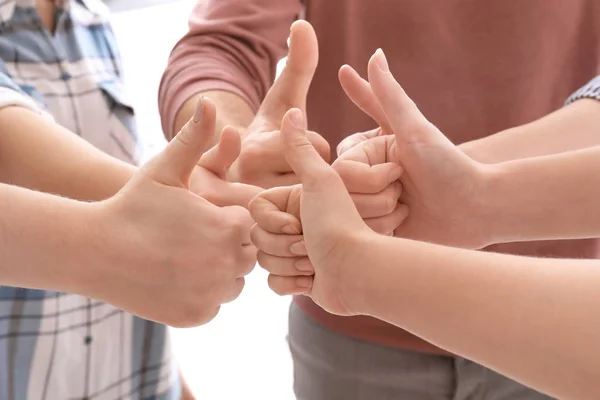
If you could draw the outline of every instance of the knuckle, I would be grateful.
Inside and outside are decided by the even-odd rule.
[[[383,202],[383,209],[386,214],[391,214],[395,209],[396,208],[398,199],[392,194],[385,196]]]
[[[250,233],[250,238],[252,243],[259,249],[263,248],[262,247],[261,235],[263,230],[258,224],[256,224],[251,228]]]
[[[270,255],[261,250],[259,250],[257,254],[257,263],[258,263],[260,267],[269,272],[271,272],[272,268],[271,257]]]

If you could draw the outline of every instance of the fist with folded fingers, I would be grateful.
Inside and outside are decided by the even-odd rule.
[[[393,136],[380,136],[359,144],[345,151],[333,164],[334,170],[339,174],[351,196],[357,209],[367,225],[377,233],[388,235],[393,235],[394,231],[399,227],[409,214],[409,208],[400,202],[403,189],[400,179],[403,173],[403,169],[396,160],[393,142]]]
[[[256,222],[251,231],[251,240],[259,249],[257,259],[262,268],[270,272],[269,283],[272,290],[281,295],[288,294],[304,294],[311,286],[314,269],[308,257],[300,220],[300,205],[302,189],[301,185],[274,188],[252,199],[249,208],[252,216]],[[279,277],[291,278],[284,281],[284,285],[278,284]]]

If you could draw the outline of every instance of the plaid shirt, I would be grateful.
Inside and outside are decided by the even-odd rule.
[[[72,294],[5,287],[0,287],[0,400],[51,400],[74,399],[105,400],[130,399],[179,399],[181,391],[178,370],[172,357],[167,330],[165,326],[135,317],[104,303]],[[121,67],[113,33],[107,22],[107,11],[100,0],[57,2],[56,31],[52,35],[43,25],[32,0],[0,0],[0,106],[19,105],[44,114],[109,154],[132,163],[137,162],[138,146],[132,107],[126,99],[121,80]]]

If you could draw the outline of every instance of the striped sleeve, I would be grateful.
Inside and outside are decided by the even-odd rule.
[[[581,88],[576,91],[566,100],[565,105],[570,104],[577,100],[587,98],[598,100],[600,101],[600,74],[593,79]]]

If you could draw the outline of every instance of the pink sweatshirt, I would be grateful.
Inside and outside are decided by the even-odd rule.
[[[277,63],[287,52],[286,41],[291,23],[301,15],[313,25],[319,38],[320,62],[308,96],[307,108],[309,128],[322,134],[334,148],[341,139],[352,133],[373,128],[374,122],[359,111],[345,96],[337,80],[337,71],[342,64],[349,64],[365,77],[368,59],[378,46],[385,50],[392,71],[426,116],[457,144],[489,135],[504,129],[532,121],[561,107],[568,96],[600,72],[600,0],[445,0],[305,0],[201,0],[190,16],[190,31],[174,48],[160,86],[159,104],[165,133],[172,129],[176,113],[187,99],[198,92],[219,89],[236,93],[248,101],[256,110],[273,81]],[[352,337],[398,347],[429,352],[442,351],[400,329],[368,317],[343,318],[328,314],[305,296],[294,300],[307,313],[326,327]],[[497,245],[492,250],[510,253],[562,257],[597,257],[600,247],[596,240]]]

